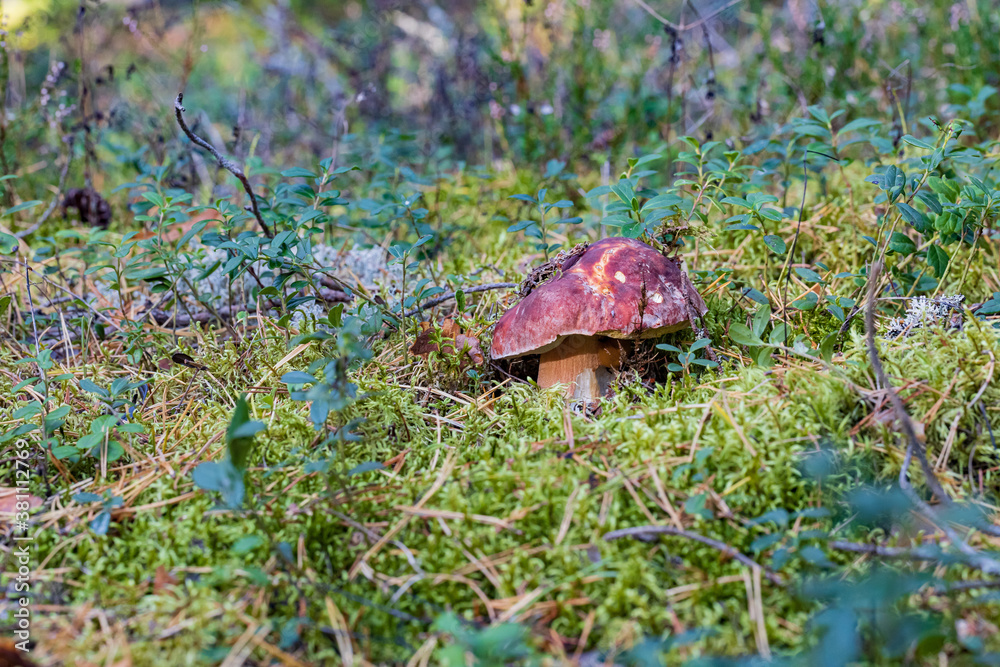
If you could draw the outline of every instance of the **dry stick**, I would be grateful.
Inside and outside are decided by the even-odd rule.
[[[769,581],[781,587],[786,584],[779,576],[734,548],[720,541],[692,532],[668,526],[640,526],[612,531],[604,535],[605,540],[613,540],[625,537],[631,537],[640,539],[649,536],[661,534],[679,536],[703,543],[727,555],[756,570],[762,571]]]
[[[265,235],[269,238],[273,238],[273,234],[264,221],[259,209],[257,199],[247,178],[239,166],[224,156],[208,142],[195,134],[189,129],[183,118],[183,112],[187,110],[182,106],[183,92],[179,92],[175,102],[175,116],[180,127],[189,139],[198,146],[210,152],[216,159],[219,165],[234,175],[242,184],[252,203],[252,211]]]
[[[29,268],[26,262],[24,263],[25,273],[26,291],[30,309],[34,337],[35,353],[36,357],[40,356],[41,351],[33,298],[31,292],[31,286]],[[41,362],[35,361],[44,390],[44,401],[41,401],[42,431],[42,436],[44,439],[47,435],[45,427],[45,421],[47,417],[47,411],[49,391],[46,372]]]
[[[450,292],[439,297],[432,299],[413,309],[404,313],[403,317],[410,317],[424,310],[438,305],[455,297],[457,292]],[[500,283],[494,283],[476,286],[461,290],[466,294],[482,292],[496,289],[513,288],[519,287],[517,283],[504,282]]]
[[[914,447],[911,443],[907,448],[899,478],[900,487],[921,513],[930,520],[939,526],[951,543],[970,559],[965,563],[989,574],[1000,575],[1000,561],[985,556],[975,549],[967,544],[949,524],[947,518],[941,519],[937,514],[935,510],[916,494],[909,482],[907,472],[911,463]]]
[[[880,358],[875,340],[874,310],[877,299],[877,285],[883,266],[883,260],[879,259],[873,264],[868,283],[869,290],[865,312],[866,342],[870,360],[878,380],[886,390],[898,419],[909,444],[914,450],[927,478],[927,484],[944,505],[950,505],[953,501],[941,485],[927,459],[925,447],[918,437],[914,424],[905,407],[886,374]]]
[[[903,560],[936,562],[941,560],[943,553],[936,545],[912,547],[897,547],[845,541],[831,541],[827,545],[834,550],[879,557],[885,559],[898,559]],[[993,580],[973,580],[940,586],[933,588],[937,592],[1000,587],[1000,579]],[[980,570],[990,572],[988,568],[996,562],[988,558],[983,558],[979,561],[974,560],[963,562],[965,566]],[[986,568],[982,561],[986,561]]]
[[[792,245],[786,257],[787,267],[783,266],[782,271],[788,271],[785,275],[785,285],[782,309],[782,316],[785,336],[783,344],[787,347],[789,332],[788,319],[788,294],[792,264],[794,261],[794,254],[799,237],[804,214],[804,208],[806,200],[808,181],[808,166],[806,160],[808,152],[804,152],[803,157],[803,169],[804,175],[803,190],[796,230]]]
[[[865,313],[866,339],[870,360],[878,380],[886,390],[908,442],[907,448],[899,478],[900,487],[920,513],[939,526],[954,546],[969,558],[967,564],[990,574],[1000,574],[1000,562],[985,556],[966,543],[948,523],[948,519],[941,519],[933,508],[929,505],[913,490],[908,478],[908,469],[915,453],[924,471],[927,485],[946,507],[954,502],[943,488],[927,458],[924,444],[917,436],[913,422],[885,372],[879,356],[874,333],[874,312],[878,288],[877,284],[883,265],[880,258],[874,263],[869,281],[869,290]],[[995,533],[991,530],[983,530],[991,535]]]

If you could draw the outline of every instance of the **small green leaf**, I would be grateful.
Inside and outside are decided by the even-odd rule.
[[[727,196],[721,200],[721,203],[731,205],[737,206],[745,208],[751,208],[751,204],[747,200],[740,197]]]
[[[774,252],[780,255],[785,253],[787,248],[784,240],[780,236],[774,235],[765,235],[763,239],[765,244]]]
[[[822,550],[814,546],[807,546],[800,549],[797,553],[805,560],[814,565],[825,568],[833,567],[834,565]]]
[[[893,232],[888,244],[888,248],[894,252],[904,255],[909,255],[914,253],[917,249],[913,241],[907,236],[899,232]]]
[[[811,269],[804,267],[796,267],[795,272],[807,283],[818,283],[825,284],[825,282],[817,272]]]
[[[746,326],[741,323],[734,323],[730,326],[729,335],[732,340],[738,344],[753,347],[763,345],[763,341]]]
[[[265,428],[264,423],[257,421],[251,421],[249,417],[249,410],[245,396],[241,396],[237,401],[226,435],[228,452],[230,460],[237,470],[242,470],[246,468],[249,455],[253,442],[254,435]]]
[[[247,535],[237,540],[230,549],[231,552],[236,555],[245,555],[265,543],[265,539],[257,535]]]
[[[934,150],[934,146],[931,145],[908,134],[902,137],[902,141],[912,146],[923,149],[928,150]]]
[[[750,548],[754,553],[760,553],[780,542],[784,535],[783,533],[774,533],[759,537],[751,543]]]
[[[286,178],[317,178],[317,175],[307,169],[300,167],[292,167],[294,168],[287,169],[280,172],[281,177]]]
[[[777,509],[771,510],[760,516],[749,521],[747,525],[760,525],[767,522],[774,522],[778,527],[783,527],[787,526],[789,519],[789,514],[787,510],[778,507]]]
[[[896,206],[904,220],[920,233],[924,232],[929,228],[930,223],[926,215],[904,202],[897,202]]]
[[[358,465],[351,469],[347,474],[351,476],[368,472],[384,469],[384,465],[382,463],[375,461],[369,461]]]
[[[97,394],[104,397],[109,397],[109,394],[107,390],[97,385],[89,379],[83,378],[79,380],[79,387],[87,392]]]
[[[762,336],[769,322],[770,322],[771,310],[769,305],[766,305],[759,308],[755,313],[751,323],[751,329],[755,335],[759,337]]]
[[[44,202],[40,200],[35,200],[31,201],[28,201],[14,206],[6,210],[2,215],[5,216],[13,214],[36,206]]]
[[[792,302],[791,306],[800,310],[811,310],[815,308],[818,303],[818,297],[815,293],[810,291],[805,294],[802,298]]]
[[[821,344],[819,351],[821,357],[829,364],[832,360],[837,340],[837,333],[835,332],[826,336]]]
[[[106,535],[107,532],[110,526],[111,516],[108,511],[102,511],[90,522],[89,526],[94,533],[98,535]]]
[[[949,256],[946,251],[939,246],[935,244],[929,247],[927,251],[927,261],[929,265],[933,267],[937,278],[941,279],[944,275],[950,260]]]
[[[757,290],[752,288],[744,288],[741,293],[748,298],[760,304],[769,305],[769,300],[764,294]]]
[[[838,134],[861,130],[870,127],[881,125],[881,122],[876,120],[865,118],[858,118],[844,125],[838,132]]]
[[[682,198],[674,194],[661,194],[649,199],[641,208],[642,212],[675,207],[684,202]]]
[[[707,338],[701,338],[697,340],[689,347],[689,351],[696,351],[706,347],[711,344],[711,339],[706,337]]]
[[[16,237],[6,233],[0,232],[0,254],[13,254],[18,249],[20,244],[18,239]]]
[[[522,220],[517,223],[511,225],[507,228],[507,232],[514,233],[523,230],[536,224],[533,220]]]

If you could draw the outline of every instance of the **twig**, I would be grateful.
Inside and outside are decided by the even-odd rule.
[[[1000,562],[984,555],[966,543],[949,524],[947,518],[942,519],[913,489],[908,478],[908,468],[915,453],[924,471],[927,484],[943,505],[949,506],[954,502],[943,488],[928,460],[924,443],[917,436],[913,422],[885,372],[879,356],[874,334],[874,313],[876,301],[878,279],[882,269],[882,259],[874,263],[869,283],[869,290],[865,313],[866,339],[870,360],[878,380],[886,390],[908,442],[907,448],[899,478],[900,487],[920,513],[940,527],[952,544],[956,548],[968,557],[967,564],[990,574],[1000,574]],[[980,530],[993,535],[997,532],[995,528],[980,526]]]
[[[194,144],[210,152],[216,159],[219,165],[233,174],[242,184],[252,203],[252,211],[265,235],[269,238],[273,238],[273,234],[264,221],[259,209],[257,199],[247,178],[239,166],[221,154],[214,146],[191,131],[184,120],[183,113],[186,109],[182,106],[183,92],[179,92],[174,107],[177,121],[181,129]]]
[[[683,24],[678,28],[682,31],[691,30],[714,18],[723,12],[741,2],[743,0],[729,0],[731,1],[708,14],[689,24]]]
[[[73,152],[75,137],[70,135],[68,142],[66,162],[62,169],[56,194],[52,201],[48,207],[34,224],[28,228],[15,233],[15,236],[20,239],[29,235],[38,229],[51,215],[63,197],[64,189],[69,169],[73,159]]]
[[[77,295],[67,288],[53,281],[47,276],[29,267],[26,261],[15,259],[0,258],[0,261],[8,261],[12,263],[16,266],[21,266],[40,277],[45,283],[72,296],[74,301],[78,301],[115,330],[120,330],[120,326],[95,308],[83,298]]]
[[[831,549],[859,554],[864,554],[886,559],[895,559],[915,561],[940,561],[944,555],[938,545],[928,545],[913,547],[896,547],[865,543],[860,543],[845,541],[832,541],[827,544]],[[935,587],[939,591],[948,591],[965,590],[982,587],[991,588],[1000,586],[1000,580],[990,580],[967,581]],[[961,563],[972,568],[988,572],[993,560],[987,558],[988,563],[972,560]]]
[[[413,309],[404,313],[403,317],[410,317],[428,308],[433,307],[453,298],[456,296],[456,292],[450,292],[439,297],[432,299]],[[504,282],[500,283],[494,283],[476,286],[460,290],[466,294],[482,292],[496,289],[513,288],[519,287],[517,283]]]
[[[661,534],[679,536],[703,543],[719,551],[724,554],[737,560],[751,568],[762,571],[768,580],[779,586],[785,586],[784,581],[776,574],[756,562],[739,551],[720,541],[692,532],[669,526],[640,526],[612,531],[604,535],[605,540],[613,540],[625,537],[630,537],[640,539],[649,536]]]
[[[959,592],[983,588],[1000,588],[1000,579],[994,579],[992,580],[972,580],[941,584],[932,588],[930,592],[935,593],[948,593]]]
[[[944,505],[952,504],[950,496],[945,492],[926,457],[926,450],[923,442],[918,437],[913,421],[886,374],[880,358],[875,340],[875,329],[874,314],[877,297],[876,291],[879,276],[883,267],[882,260],[880,259],[872,265],[872,273],[869,279],[869,292],[865,311],[866,341],[870,360],[878,380],[885,389],[906,437],[923,468],[928,486]]]
[[[871,555],[891,559],[902,559],[920,561],[939,561],[942,555],[940,548],[922,547],[913,548],[884,546],[875,544],[859,543],[844,541],[832,541],[827,544],[832,550]]]
[[[790,248],[786,257],[787,266],[782,266],[782,272],[788,271],[785,274],[785,284],[782,308],[782,315],[785,337],[783,343],[787,347],[790,328],[788,325],[788,293],[790,282],[790,277],[795,250],[796,250],[804,215],[804,209],[806,202],[808,183],[808,168],[807,159],[808,151],[803,153],[803,169],[804,177],[803,188],[796,230],[791,248]]]
[[[700,26],[726,10],[742,1],[743,0],[732,0],[706,16],[702,17],[690,24],[684,24],[678,25],[667,19],[660,14],[643,0],[632,0],[655,19],[664,25],[676,31],[682,32],[693,29]]]

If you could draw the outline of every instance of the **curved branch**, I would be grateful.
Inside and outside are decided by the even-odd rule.
[[[238,165],[224,156],[213,146],[208,142],[192,132],[183,118],[183,112],[187,110],[182,106],[183,92],[179,92],[174,105],[175,114],[178,124],[187,137],[196,145],[210,152],[216,159],[219,165],[230,172],[240,181],[250,198],[252,206],[252,211],[265,235],[269,238],[273,238],[273,234],[264,221],[259,208],[257,199],[247,178]]]

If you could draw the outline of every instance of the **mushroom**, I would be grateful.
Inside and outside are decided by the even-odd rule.
[[[656,337],[690,326],[693,317],[706,313],[706,305],[684,272],[678,259],[665,257],[653,248],[635,239],[615,237],[601,240],[564,262],[557,277],[535,289],[503,315],[496,324],[491,349],[492,359],[512,358],[532,354],[541,354],[537,382],[541,388],[566,383],[568,396],[581,399],[595,399],[605,394],[612,377],[611,370],[619,367],[622,341]]]

